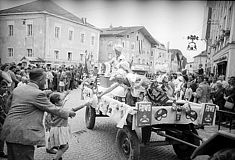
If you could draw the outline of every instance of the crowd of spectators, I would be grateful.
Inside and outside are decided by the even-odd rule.
[[[212,75],[210,76],[202,75],[196,74],[198,75],[190,74],[182,74],[181,72],[177,72],[177,73],[168,74],[164,74],[159,76],[154,77],[153,79],[162,79],[167,83],[167,87],[172,89],[171,96],[179,100],[185,100],[197,103],[213,103],[217,105],[218,105],[220,111],[221,110],[231,112],[235,112],[234,101],[235,103],[235,76],[228,77],[228,80],[226,81],[224,76],[216,76]],[[222,121],[226,121],[226,117],[222,117]],[[218,121],[219,117],[219,115],[218,114],[216,121]],[[232,126],[234,127],[235,123],[233,122]],[[167,78],[161,78],[162,76],[164,77],[165,76]],[[228,122],[223,122],[228,124],[229,126]]]
[[[0,157],[7,158],[7,156],[4,152],[4,146],[5,142],[1,139],[7,139],[8,158],[12,159],[12,157],[17,156],[19,150],[16,151],[19,145],[28,145],[29,141],[23,140],[22,136],[24,137],[23,133],[26,134],[26,132],[21,132],[20,126],[10,127],[15,125],[10,119],[10,123],[8,118],[14,116],[18,116],[21,114],[26,114],[23,116],[28,116],[31,114],[25,110],[29,109],[30,111],[30,107],[27,108],[28,104],[26,102],[33,106],[31,109],[35,109],[35,122],[31,127],[38,124],[37,120],[42,118],[42,114],[44,110],[51,113],[58,112],[55,108],[51,107],[49,103],[46,99],[41,97],[36,95],[36,98],[41,98],[39,102],[35,102],[35,98],[33,93],[43,93],[43,97],[44,95],[49,94],[53,91],[58,92],[62,92],[70,90],[76,89],[81,82],[84,77],[84,68],[82,65],[78,66],[67,67],[63,65],[57,68],[51,68],[50,66],[36,65],[31,64],[24,68],[21,63],[19,64],[11,63],[7,64],[0,65],[0,97],[0,130],[1,134],[0,147]],[[17,102],[16,106],[24,112],[17,111],[17,114],[14,115],[15,111],[11,105]],[[14,130],[20,130],[19,137],[17,138],[22,138],[20,141],[14,136]],[[74,111],[70,112],[62,112],[74,116]],[[18,96],[15,94],[28,95],[24,97]],[[23,100],[26,108],[21,107]],[[37,107],[43,107],[39,110],[42,112],[38,112]],[[33,154],[30,154],[30,159],[33,159]],[[32,141],[38,138],[38,137],[31,138]],[[27,149],[33,152],[33,150],[31,147]],[[9,130],[13,131],[12,133],[8,135]],[[26,92],[31,92],[34,87],[32,94]],[[26,152],[22,151],[22,153],[27,154]],[[42,100],[46,100],[45,104]],[[6,132],[5,137],[4,136],[4,131]],[[21,146],[23,149],[26,146]],[[27,101],[31,99],[32,102]],[[60,113],[56,115],[61,116]],[[28,136],[31,134],[27,132]],[[16,141],[18,146],[16,148]],[[32,96],[31,98],[27,97],[28,96]],[[7,117],[8,119],[9,124],[7,122]],[[14,151],[15,154],[13,154],[13,149]],[[44,105],[48,107],[42,106]],[[17,91],[22,90],[19,92]]]
[[[16,87],[22,85],[27,84],[29,80],[29,71],[33,69],[34,68],[43,68],[44,70],[47,74],[47,79],[45,87],[45,89],[49,89],[53,91],[63,92],[64,91],[71,90],[77,88],[83,78],[84,74],[83,72],[84,66],[81,65],[77,66],[67,66],[63,65],[59,67],[55,67],[40,65],[29,64],[27,67],[22,67],[22,64],[20,63],[16,65],[15,63],[11,63],[9,64],[5,64],[1,65],[1,70],[7,79],[5,82],[9,85],[10,85],[11,91]]]
[[[152,76],[148,75],[144,75],[148,78],[152,80],[156,80],[165,85],[164,90],[167,92],[168,96],[173,97],[178,100],[186,100],[191,102],[200,103],[213,103],[219,106],[219,110],[223,110],[231,112],[235,112],[234,101],[235,103],[235,77],[233,76],[228,78],[227,82],[224,76],[216,76],[212,75],[208,76],[201,74],[193,75],[195,74],[186,74],[186,72],[178,72],[176,73],[166,74],[164,73]],[[46,73],[46,83],[44,89],[53,91],[62,92],[75,89],[82,83],[84,79],[88,78],[86,73],[87,69],[82,65],[76,66],[65,66],[55,67],[39,65],[28,65],[27,67],[23,67],[21,63],[18,64],[12,63],[9,64],[4,64],[0,66],[0,79],[1,85],[0,93],[1,97],[0,120],[0,131],[6,115],[8,111],[8,109],[2,105],[4,105],[4,98],[7,99],[7,96],[3,95],[10,95],[14,88],[18,86],[25,85],[29,82],[29,72],[34,68],[43,68]],[[4,156],[3,147],[3,142],[0,141],[0,157]],[[92,75],[97,75],[99,69],[94,68],[93,72],[91,71],[89,72],[94,74]],[[225,118],[222,120],[226,120],[226,116]],[[226,105],[229,103],[231,105]]]
[[[226,100],[234,104],[235,100],[235,77],[229,77],[226,82],[224,76],[216,76],[212,75],[208,76],[200,74],[196,75],[192,74],[186,74],[186,72],[175,72],[177,73],[166,74],[162,73],[162,74],[155,75],[150,76],[149,73],[146,77],[153,80],[159,79],[163,76],[167,76],[168,89],[170,86],[173,92],[171,96],[177,99],[187,100],[192,102],[199,103],[206,103],[210,102],[218,105],[220,110],[226,110],[230,111],[235,112],[235,107],[231,108],[226,108],[225,106]],[[16,65],[15,63],[5,64],[1,65],[1,78],[0,80],[4,78],[9,88],[10,93],[14,88],[18,86],[27,84],[29,80],[29,71],[34,68],[43,68],[47,74],[46,84],[44,88],[49,90],[61,92],[74,89],[78,87],[85,78],[87,78],[87,75],[84,71],[84,66],[81,65],[77,66],[73,66],[65,67],[67,66],[54,67],[39,65],[28,65],[28,67],[22,67],[22,64],[20,63]]]

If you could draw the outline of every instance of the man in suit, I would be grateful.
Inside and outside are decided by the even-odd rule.
[[[73,117],[76,115],[74,111],[66,111],[61,108],[57,108],[51,103],[47,97],[47,92],[42,91],[46,82],[46,74],[43,69],[36,68],[31,70],[29,74],[30,82],[26,85],[18,87],[13,90],[11,102],[10,109],[3,125],[1,136],[1,140],[6,141],[7,147],[8,156],[8,160],[34,160],[34,146],[40,147],[41,146],[45,146],[45,131],[43,123],[43,118],[44,112],[52,113],[63,118]]]

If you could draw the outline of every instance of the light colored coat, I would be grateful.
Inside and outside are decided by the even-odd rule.
[[[203,81],[202,84],[201,82],[196,90],[196,98],[198,98],[198,103],[208,103],[210,101],[210,97],[211,89],[209,85],[204,83]]]
[[[21,144],[26,145],[30,145],[45,146],[45,131],[43,123],[44,111],[54,114],[63,118],[67,119],[69,115],[69,112],[62,109],[56,107],[51,103],[47,97],[46,92],[40,90],[37,85],[33,83],[29,83],[29,84],[17,87],[13,91],[12,98],[11,107],[7,116],[4,123],[1,135],[1,139],[7,142]]]

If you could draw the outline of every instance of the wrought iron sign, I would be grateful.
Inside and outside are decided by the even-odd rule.
[[[194,50],[192,51],[197,50],[196,42],[193,41],[198,40],[199,37],[195,35],[191,35],[186,38],[191,41],[189,43],[187,49],[188,50]]]

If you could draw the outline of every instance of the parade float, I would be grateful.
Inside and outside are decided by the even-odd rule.
[[[216,105],[208,103],[199,104],[182,100],[175,101],[169,100],[165,94],[156,89],[156,83],[152,82],[146,91],[144,96],[147,97],[142,101],[136,102],[135,106],[132,106],[125,104],[125,97],[116,97],[111,94],[104,95],[99,100],[96,95],[100,92],[102,92],[107,89],[107,85],[102,82],[98,86],[95,82],[96,80],[89,79],[88,81],[83,84],[83,99],[88,99],[93,98],[93,102],[91,106],[86,106],[85,119],[86,127],[89,129],[93,129],[95,125],[96,117],[108,117],[114,120],[118,129],[116,137],[116,143],[118,147],[121,159],[133,159],[135,160],[140,158],[140,148],[147,146],[155,146],[172,145],[176,154],[180,158],[189,158],[196,148],[200,145],[203,140],[198,134],[195,125],[215,125],[215,115],[217,107]],[[154,132],[158,135],[164,137],[164,140],[151,140],[151,132]],[[104,82],[107,83],[107,78]]]

